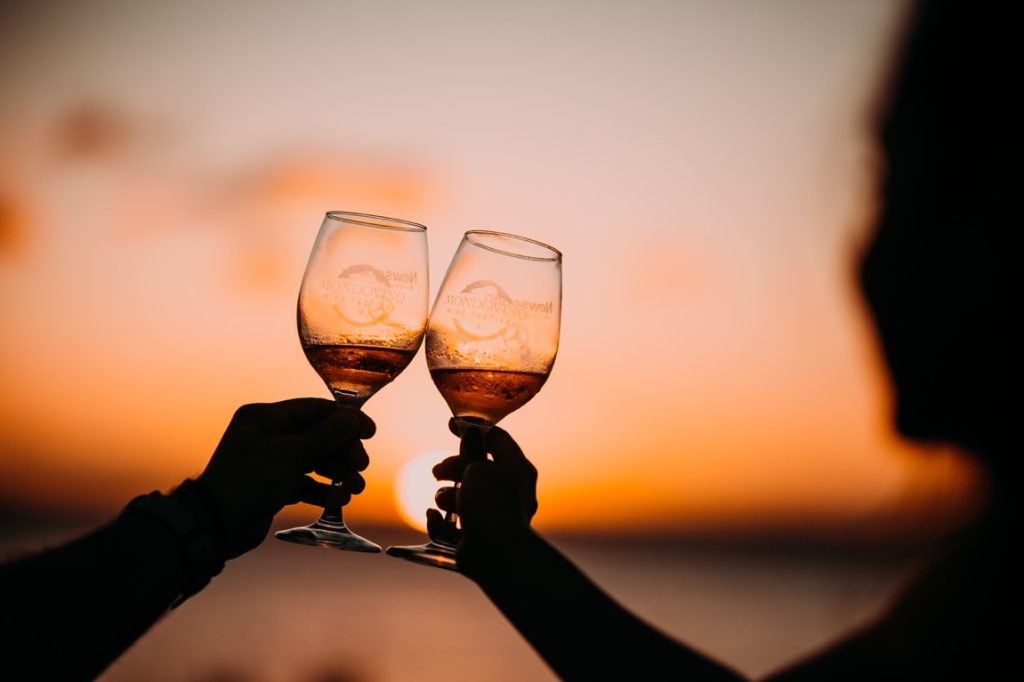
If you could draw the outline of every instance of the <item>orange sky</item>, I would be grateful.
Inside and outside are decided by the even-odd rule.
[[[872,151],[868,116],[904,7],[899,3],[744,2],[542,3],[339,3],[297,11],[273,4],[225,3],[199,14],[173,6],[104,2],[58,10],[0,9],[0,345],[0,495],[8,501],[115,508],[141,490],[167,486],[202,467],[237,404],[327,393],[302,355],[294,328],[294,302],[306,257],[325,209],[387,214],[428,224],[433,294],[462,232],[477,227],[517,232],[551,243],[565,253],[562,347],[552,377],[538,398],[505,421],[541,470],[541,525],[554,528],[678,528],[890,521],[936,523],[962,508],[971,473],[950,453],[923,458],[888,433],[885,385],[866,320],[847,273],[871,210]],[[418,453],[455,447],[445,428],[447,412],[419,356],[404,375],[366,405],[379,426],[366,491],[350,509],[354,520],[396,522],[393,483],[401,466]]]

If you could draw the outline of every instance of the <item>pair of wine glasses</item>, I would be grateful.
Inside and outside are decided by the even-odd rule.
[[[486,230],[468,231],[464,236],[450,264],[428,318],[427,227],[413,222],[368,214],[334,211],[327,213],[312,248],[299,293],[297,313],[299,335],[306,357],[341,406],[357,409],[407,367],[426,335],[426,360],[434,382],[450,408],[462,433],[469,428],[486,430],[531,399],[545,383],[558,351],[561,307],[561,252],[527,237]],[[289,542],[353,551],[380,552],[382,547],[348,530],[339,507],[326,509],[314,524],[277,532],[276,537]],[[419,546],[389,546],[387,554],[423,564],[456,571],[455,546],[439,539]],[[450,513],[445,519],[454,526],[458,520]]]

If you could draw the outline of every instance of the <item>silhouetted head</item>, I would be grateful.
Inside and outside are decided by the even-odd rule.
[[[1019,40],[1015,45],[1002,40],[1012,21],[969,3],[941,1],[921,5],[897,72],[880,133],[887,165],[882,186],[882,203],[874,239],[862,261],[861,274],[866,298],[874,314],[895,387],[897,425],[902,433],[917,440],[951,442],[998,466],[1013,442],[1012,426],[1020,419],[1021,363],[1021,253],[1010,245],[1009,232],[1022,230],[1020,189],[1010,184],[1021,172],[1013,167],[1021,162],[1019,106],[1009,104],[1012,91],[1018,88]]]

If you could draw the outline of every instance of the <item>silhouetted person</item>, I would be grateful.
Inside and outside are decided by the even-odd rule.
[[[919,7],[888,101],[880,135],[887,163],[882,188],[882,206],[874,239],[861,264],[861,279],[892,376],[898,429],[911,439],[954,444],[975,458],[988,481],[982,513],[899,596],[888,613],[841,642],[772,676],[776,680],[972,680],[1008,677],[1021,667],[1015,647],[1019,630],[1021,563],[1009,550],[1020,541],[1016,520],[1021,482],[1018,463],[1021,411],[1021,252],[1010,245],[1008,231],[1020,231],[1020,190],[1010,183],[1021,175],[1012,165],[1022,159],[1018,133],[1024,121],[1010,94],[1020,88],[1020,39],[1007,35],[1018,22],[1008,14],[1011,3],[932,2]],[[659,633],[612,600],[528,526],[536,508],[536,471],[506,432],[496,428],[485,437],[469,433],[460,447],[467,459],[449,458],[435,468],[437,478],[463,481],[457,502],[449,487],[438,495],[439,507],[459,512],[463,525],[458,563],[560,676],[572,680],[635,679],[738,679],[727,667]],[[428,515],[433,537],[443,538],[448,529],[434,510]],[[494,459],[479,461],[484,448]]]
[[[80,680],[97,676],[169,609],[201,590],[226,562],[256,547],[266,535],[273,517],[284,505],[301,501],[321,506],[346,504],[350,493],[360,493],[365,485],[360,473],[369,463],[360,439],[372,437],[376,426],[364,413],[338,408],[333,401],[310,398],[241,407],[235,414],[203,473],[164,496],[155,492],[132,501],[116,519],[91,534],[63,546],[0,566],[0,614],[3,624],[0,648],[6,672],[18,671],[28,679]],[[345,482],[342,488],[318,482],[305,474],[313,471]]]

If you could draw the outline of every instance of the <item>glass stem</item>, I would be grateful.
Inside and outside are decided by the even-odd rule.
[[[342,513],[342,507],[337,507],[325,507],[319,519],[320,523],[334,525],[345,526]],[[341,480],[332,480],[331,486],[340,487],[343,485]]]
[[[345,409],[360,410],[363,405],[370,396],[362,397],[354,395],[349,395],[339,391],[332,391],[333,397],[340,408]],[[320,524],[341,527],[345,527],[341,506],[335,507],[324,507],[321,515],[319,519]],[[343,486],[342,480],[332,480],[331,485],[339,488]]]

